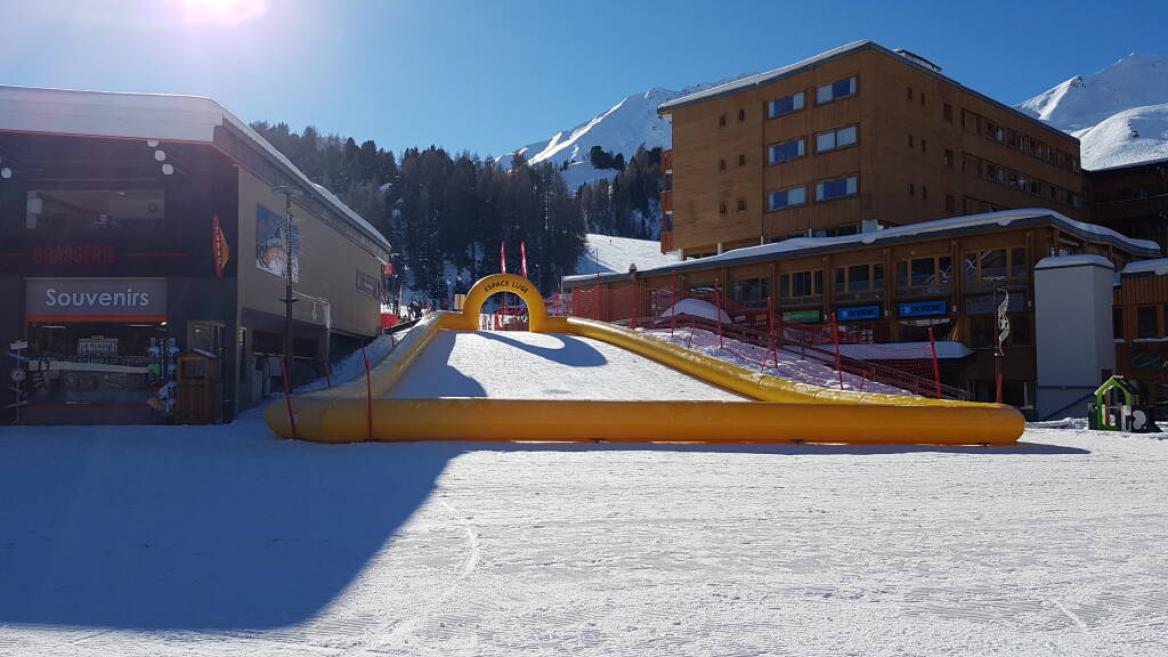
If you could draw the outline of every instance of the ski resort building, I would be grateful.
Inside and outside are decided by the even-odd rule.
[[[27,403],[20,408],[22,422],[144,422],[164,420],[174,401],[175,356],[192,348],[211,359],[218,383],[216,417],[228,418],[259,401],[279,377],[285,319],[285,266],[290,255],[294,285],[294,381],[311,377],[330,351],[349,350],[378,333],[382,264],[389,259],[390,245],[376,229],[307,177],[249,127],[213,100],[194,97],[0,87],[0,343],[7,351],[5,374],[22,358],[26,380],[0,388],[0,408],[11,407],[18,393]],[[288,198],[294,219],[290,233],[285,229]]]
[[[563,292],[574,296],[575,314],[610,321],[660,316],[676,298],[695,297],[719,304],[734,323],[766,327],[771,318],[787,327],[837,326],[843,343],[900,345],[927,341],[930,329],[936,340],[964,345],[941,356],[945,383],[966,390],[974,400],[993,400],[996,390],[997,309],[1004,303],[1011,328],[1001,358],[1003,399],[1035,416],[1059,410],[1057,398],[1083,396],[1116,369],[1114,350],[1088,363],[1081,381],[1043,375],[1038,354],[1044,330],[1056,335],[1079,329],[1111,345],[1113,308],[1117,308],[1115,337],[1127,336],[1133,331],[1147,339],[1168,336],[1168,276],[1155,276],[1155,286],[1130,299],[1127,290],[1145,261],[1161,256],[1157,243],[1130,238],[1108,228],[1085,223],[1045,209],[1023,209],[943,219],[845,236],[793,238],[774,243],[740,248],[718,255],[635,271],[564,277]],[[1083,267],[1106,270],[1105,286],[1098,289],[1075,282],[1074,273]],[[1088,362],[1083,352],[1065,352],[1055,352],[1055,360]],[[1044,388],[1059,391],[1045,409],[1039,407]],[[1065,298],[1073,303],[1063,318],[1053,301]],[[1050,282],[1040,289],[1035,284],[1039,272]],[[1112,279],[1124,282],[1113,291]]]
[[[1086,171],[1090,194],[1090,216],[1091,222],[1110,227],[1128,236],[1156,241],[1164,249],[1168,249],[1168,159],[1159,159],[1140,163]]]
[[[766,244],[797,236],[840,236],[948,217],[1018,208],[1045,207],[1074,219],[1085,219],[1085,181],[1079,165],[1080,147],[1076,138],[952,80],[937,65],[913,53],[862,40],[791,65],[691,94],[662,104],[657,111],[672,122],[672,150],[664,154],[665,188],[661,204],[665,215],[661,240],[663,251],[681,250],[684,257],[708,256],[750,245]]]

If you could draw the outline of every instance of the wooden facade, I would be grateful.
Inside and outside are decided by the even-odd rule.
[[[1006,400],[1024,408],[1033,403],[1036,374],[1033,269],[1036,262],[1049,255],[1088,253],[1106,256],[1118,269],[1135,260],[1157,255],[1153,249],[1136,247],[1119,235],[1106,237],[1039,212],[1026,221],[954,223],[952,229],[937,231],[891,231],[891,238],[838,240],[804,239],[791,248],[757,247],[711,259],[693,260],[639,272],[565,278],[564,289],[599,285],[618,292],[635,284],[641,291],[670,290],[681,296],[701,296],[717,289],[736,321],[765,321],[768,305],[790,323],[826,322],[837,315],[842,332],[863,332],[863,340],[877,343],[926,341],[930,327],[938,340],[959,341],[975,352],[945,373],[946,383],[969,390],[976,399],[992,399],[994,377],[995,311],[1003,290],[1008,291],[1012,332],[1003,361]],[[642,307],[606,308],[608,321],[655,314],[646,305],[647,294],[641,294]],[[1168,282],[1165,278],[1163,310],[1168,313]],[[1168,329],[1166,313],[1160,326]],[[846,320],[849,314],[863,319]]]
[[[867,41],[811,63],[780,71],[760,83],[690,100],[683,98],[663,105],[659,112],[671,118],[673,148],[666,156],[669,200],[663,243],[687,256],[703,256],[747,245],[776,241],[795,235],[832,235],[859,232],[866,221],[892,227],[945,217],[1014,208],[1045,207],[1075,218],[1081,217],[1085,187],[1076,139],[966,88],[925,65]],[[817,185],[852,178],[856,184],[837,199],[818,198]],[[771,192],[803,188],[806,201],[773,210]],[[789,157],[776,164],[770,152],[775,145],[789,145]],[[841,95],[826,101],[819,88],[837,85]],[[845,131],[837,140],[832,132]]]

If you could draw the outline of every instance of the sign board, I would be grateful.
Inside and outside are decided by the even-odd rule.
[[[119,340],[115,338],[106,338],[100,336],[78,339],[77,356],[117,356],[119,351]]]
[[[26,282],[26,321],[164,321],[167,316],[167,283],[165,278],[28,278]]]
[[[864,305],[860,306],[841,307],[836,309],[836,316],[839,321],[877,320],[881,317],[881,306],[877,305]]]
[[[799,310],[785,311],[781,314],[784,321],[800,323],[818,323],[822,321],[821,311],[818,309],[807,309],[803,310]]]
[[[898,317],[904,318],[925,317],[943,316],[948,314],[948,305],[946,300],[926,300],[928,301],[906,302],[902,302],[898,304]]]
[[[286,239],[287,222],[285,217],[260,204],[256,205],[256,264],[259,269],[281,277],[286,275],[288,243],[291,242],[291,262],[293,282],[299,282],[299,262],[300,240],[299,226],[292,223],[290,240]]]
[[[18,340],[10,343],[9,348],[14,351],[24,350],[28,348],[29,344],[26,340]]]
[[[356,290],[360,293],[375,299],[380,299],[379,289],[380,287],[379,281],[376,277],[356,269],[355,282]]]

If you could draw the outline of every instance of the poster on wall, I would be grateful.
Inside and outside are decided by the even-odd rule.
[[[284,217],[261,204],[257,204],[256,217],[256,264],[259,269],[281,277],[285,276],[287,261],[287,252],[284,231],[286,222]],[[293,224],[291,235],[291,252],[292,278],[294,282],[299,282],[299,259],[300,243],[299,226]]]

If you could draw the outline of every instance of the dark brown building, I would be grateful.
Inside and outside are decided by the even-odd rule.
[[[1090,218],[1093,223],[1108,226],[1126,235],[1154,241],[1160,244],[1162,249],[1168,249],[1168,158],[1136,164],[1086,171],[1090,197]]]
[[[681,249],[685,257],[710,255],[734,248],[805,235],[822,236],[843,235],[946,217],[1016,208],[1047,207],[1073,218],[1083,218],[1084,181],[1079,166],[1079,142],[1073,137],[965,87],[942,74],[939,67],[915,54],[866,41],[846,45],[802,62],[673,100],[658,108],[672,123],[672,150],[665,155],[666,189],[662,203],[666,214],[662,250]]]

